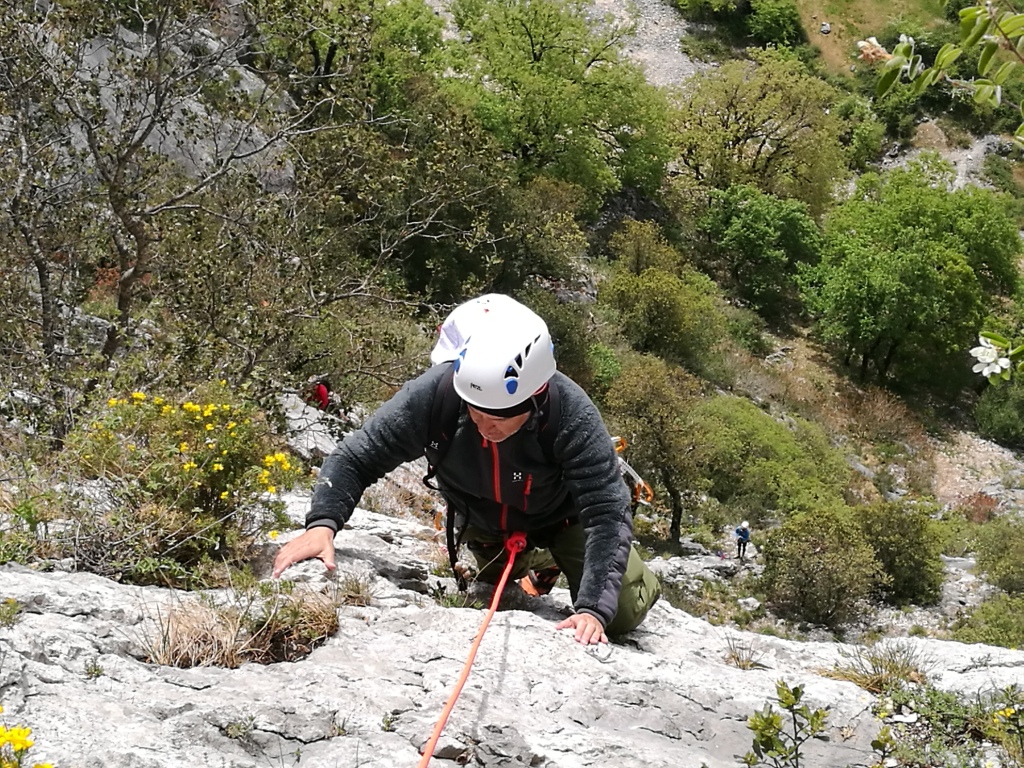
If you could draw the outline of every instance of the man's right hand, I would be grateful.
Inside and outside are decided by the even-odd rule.
[[[322,560],[328,571],[336,570],[334,542],[335,531],[327,526],[318,526],[307,530],[299,536],[287,543],[278,553],[274,560],[273,577],[278,579],[284,571],[294,563],[315,557]]]

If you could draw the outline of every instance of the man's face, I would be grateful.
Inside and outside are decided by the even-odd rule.
[[[516,433],[528,420],[531,414],[529,412],[508,418],[497,417],[480,411],[472,406],[468,406],[469,415],[482,437],[492,442],[499,443]]]

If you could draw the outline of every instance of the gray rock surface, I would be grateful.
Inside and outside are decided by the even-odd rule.
[[[0,632],[0,696],[6,721],[31,726],[36,743],[31,757],[66,768],[181,768],[295,765],[377,768],[414,765],[459,674],[484,611],[442,607],[425,595],[439,580],[428,573],[436,544],[433,528],[360,509],[337,539],[339,575],[360,574],[372,582],[372,605],[340,608],[340,631],[303,661],[262,666],[180,669],[145,663],[146,652],[171,607],[195,596],[165,589],[128,587],[84,573],[40,572],[19,566],[0,567],[0,597],[13,597],[26,606],[20,622]],[[870,742],[881,725],[870,712],[873,697],[851,684],[825,678],[818,671],[842,661],[849,648],[836,643],[801,643],[714,627],[660,601],[642,627],[609,649],[587,650],[553,625],[568,608],[568,593],[560,588],[541,600],[515,595],[514,609],[497,612],[431,765],[524,765],[572,768],[590,766],[727,768],[751,745],[744,719],[773,695],[776,679],[805,685],[811,705],[831,707],[829,736],[808,746],[809,765],[823,768],[870,765]],[[1024,652],[912,639],[934,661],[934,673],[941,686],[970,693],[1024,680]],[[329,583],[320,562],[296,565],[288,575],[306,587],[317,588]],[[745,646],[759,657],[759,667],[745,672],[723,661],[730,647]],[[289,514],[301,518],[309,499],[288,497]]]

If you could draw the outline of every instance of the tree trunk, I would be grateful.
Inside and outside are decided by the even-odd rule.
[[[663,468],[660,472],[662,482],[670,496],[671,509],[670,537],[673,547],[677,547],[681,534],[681,522],[683,511],[683,506],[681,493],[673,481],[672,475],[668,470]]]

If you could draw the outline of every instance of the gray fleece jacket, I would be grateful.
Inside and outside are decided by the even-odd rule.
[[[556,429],[553,444],[555,465],[546,457],[538,436],[537,418],[533,417],[519,432],[498,444],[482,439],[463,406],[457,429],[435,477],[448,504],[473,526],[500,535],[516,531],[525,531],[531,543],[543,545],[543,533],[578,516],[586,535],[585,567],[574,609],[594,615],[607,626],[616,613],[618,596],[631,545],[632,525],[629,495],[619,473],[617,457],[604,424],[593,402],[575,382],[557,372],[548,384],[559,391],[559,424],[545,424],[544,429]],[[355,432],[347,436],[324,462],[314,492],[306,528],[325,525],[337,530],[348,520],[365,489],[400,464],[424,456],[437,383],[449,366],[434,366],[404,386]]]

